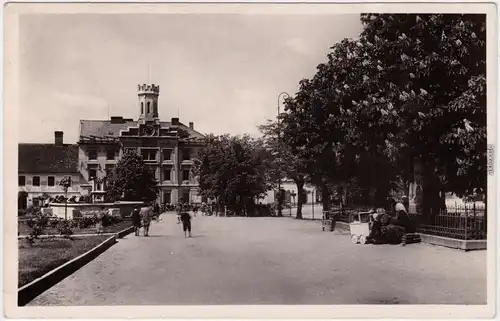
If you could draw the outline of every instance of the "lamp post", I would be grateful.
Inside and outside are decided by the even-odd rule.
[[[289,93],[283,92],[278,95],[277,117],[278,133],[278,158],[281,163],[281,152],[280,154],[281,146],[281,137],[280,116],[280,98],[283,96],[285,99],[290,97]],[[282,210],[281,179],[281,167],[278,171],[278,216],[281,217],[282,215]]]

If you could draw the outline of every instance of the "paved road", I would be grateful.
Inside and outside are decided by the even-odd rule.
[[[129,235],[93,261],[32,301],[30,305],[121,305],[262,304],[377,304],[381,303],[418,304],[484,304],[486,300],[486,251],[465,252],[420,244],[409,245],[405,247],[389,245],[353,245],[344,231],[321,232],[319,222],[294,220],[289,218],[266,218],[196,217],[193,223],[193,238],[185,239],[174,215],[165,215],[163,222],[152,225],[151,237],[147,238]]]

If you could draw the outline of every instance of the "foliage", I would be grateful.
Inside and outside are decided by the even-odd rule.
[[[60,234],[61,235],[65,237],[70,237],[72,234],[73,236],[72,226],[71,222],[68,220],[60,220],[58,223],[57,228]]]
[[[144,162],[140,156],[134,153],[128,153],[121,158],[106,180],[106,198],[112,201],[122,200],[131,201],[152,201],[156,199],[158,191],[157,182],[154,175],[151,171],[148,165]]]
[[[269,189],[270,185],[267,178],[266,163],[267,154],[261,141],[247,136],[233,136],[225,135],[219,136],[207,135],[205,145],[200,151],[193,170],[195,175],[199,176],[199,186],[201,196],[207,198],[218,199],[219,204],[228,206],[232,210],[238,213],[242,213],[248,205],[252,204],[255,198],[261,195]]]
[[[286,178],[292,179],[297,185],[298,191],[302,191],[307,178],[307,174],[303,152],[303,149],[298,149],[287,141],[292,137],[283,135],[283,127],[281,123],[268,120],[266,124],[259,126],[259,130],[263,135],[264,143],[264,147],[270,156],[266,160],[266,166],[268,170],[270,181],[274,183],[279,179]],[[300,197],[297,206],[297,218],[302,219],[302,209],[303,199]],[[277,194],[277,198],[280,205],[282,205],[283,199],[283,192]]]
[[[32,246],[39,237],[39,236],[43,234],[45,230],[48,226],[51,218],[51,214],[47,211],[42,211],[38,209],[32,213],[33,215],[27,222],[28,226],[31,230],[26,240],[27,240],[28,244]]]
[[[460,195],[484,191],[486,187],[486,140],[485,15],[444,15],[440,14],[418,15],[393,15],[365,14],[360,17],[365,27],[358,40],[345,39],[333,46],[326,63],[320,64],[314,78],[301,81],[299,90],[293,99],[287,102],[284,118],[284,131],[291,145],[298,150],[304,149],[308,173],[315,184],[328,183],[340,189],[352,183],[363,190],[363,197],[379,203],[398,183],[412,180],[414,163],[421,162],[425,167],[424,181],[431,192],[438,190],[453,192]]]
[[[100,219],[100,221],[103,227],[106,227],[111,226],[120,222],[120,218],[118,217],[107,214],[103,214]]]

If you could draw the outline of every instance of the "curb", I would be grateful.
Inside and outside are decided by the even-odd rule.
[[[125,229],[117,233],[116,234],[117,238],[121,239],[130,234],[133,232],[134,232],[134,226],[132,226],[130,227]]]
[[[87,252],[69,261],[27,284],[18,289],[18,306],[24,306],[39,295],[53,286],[85,265],[116,243],[117,233]]]

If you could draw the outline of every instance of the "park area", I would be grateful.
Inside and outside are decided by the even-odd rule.
[[[18,244],[19,256],[18,287],[22,287],[63,264],[85,253],[95,247],[114,234],[131,227],[131,221],[128,219],[116,218],[108,218],[103,225],[102,217],[100,220],[92,218],[83,218],[79,220],[62,220],[50,217],[44,217],[40,215],[30,218],[22,219],[18,221],[18,231],[19,235]]]
[[[31,282],[63,264],[85,253],[106,240],[109,236],[100,235],[81,237],[71,239],[58,237],[47,238],[43,238],[39,240],[32,246],[28,244],[25,240],[19,240],[19,256],[18,287],[21,287]]]
[[[29,305],[60,305],[65,306],[86,305],[171,305],[320,304],[486,304],[486,251],[465,252],[425,244],[397,245],[368,245],[352,244],[347,230],[337,229],[333,232],[322,232],[320,222],[271,217],[261,218],[198,216],[193,218],[193,238],[185,238],[174,213],[164,213],[161,221],[152,223],[150,237],[129,235],[91,262],[33,300]]]

